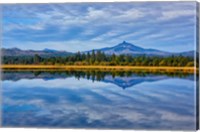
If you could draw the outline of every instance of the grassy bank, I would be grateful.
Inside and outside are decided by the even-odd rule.
[[[180,72],[189,73],[193,73],[198,70],[194,67],[170,67],[164,66],[160,67],[148,66],[106,66],[84,65],[50,65],[1,65],[1,68],[6,70],[10,69],[11,70],[43,70],[78,70],[89,70],[91,69],[106,70],[104,71],[109,70],[139,70],[148,71],[157,72],[155,71],[164,72]]]

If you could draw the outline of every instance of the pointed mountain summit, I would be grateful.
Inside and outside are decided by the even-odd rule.
[[[134,45],[125,41],[123,41],[123,42],[115,46],[114,47],[115,51],[129,50],[134,51],[144,51],[144,49],[140,47]]]

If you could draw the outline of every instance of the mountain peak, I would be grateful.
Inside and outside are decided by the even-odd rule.
[[[123,44],[126,44],[128,42],[124,41],[123,40]]]
[[[132,44],[125,41],[123,41],[123,42],[119,44],[116,46],[115,46],[118,50],[120,48],[122,50],[128,50],[126,49],[130,50],[139,51],[145,50],[144,49],[138,46],[136,46]]]
[[[117,45],[120,46],[127,46],[134,47],[138,47],[141,48],[138,46],[136,46],[128,42],[124,41],[121,43]]]
[[[121,44],[120,42],[120,45],[132,45],[132,44],[125,41],[124,40]]]

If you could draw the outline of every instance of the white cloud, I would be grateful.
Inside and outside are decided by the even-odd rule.
[[[4,81],[4,84],[2,85],[9,87],[9,88],[16,87],[21,87],[25,85],[27,86],[27,88],[43,87],[46,88],[56,88],[54,87],[60,88],[64,86],[70,86],[70,88],[75,89],[87,88],[88,87],[98,88],[109,87],[116,88],[118,87],[114,85],[109,83],[97,82],[94,83],[92,80],[82,79],[78,80],[75,78],[68,78],[66,79],[58,79],[50,80],[36,79],[32,80],[28,79],[22,79],[18,81],[13,83],[13,81]],[[28,85],[30,84],[30,81],[32,85]],[[76,82],[78,83],[73,83]],[[96,87],[97,86],[99,87]]]
[[[97,4],[80,5],[66,4],[49,4],[46,8],[42,9],[42,5],[35,6],[33,5],[26,6],[26,5],[19,6],[7,7],[4,12],[4,18],[15,17],[21,19],[31,18],[37,20],[34,24],[22,24],[15,22],[11,22],[6,26],[4,26],[4,36],[14,38],[12,43],[7,42],[5,43],[12,46],[14,41],[16,46],[17,46],[19,39],[18,34],[23,33],[29,35],[29,40],[24,40],[24,43],[31,43],[40,47],[43,48],[43,44],[50,47],[56,47],[52,44],[56,44],[60,47],[74,51],[81,50],[78,48],[74,49],[67,47],[68,43],[75,45],[78,47],[84,46],[93,48],[99,48],[103,44],[109,46],[109,44],[114,45],[119,43],[124,40],[136,42],[140,45],[148,46],[150,41],[152,43],[168,43],[172,40],[175,43],[181,39],[180,37],[174,37],[178,32],[180,36],[191,37],[184,34],[187,33],[182,31],[183,28],[189,32],[195,29],[190,25],[194,24],[195,11],[194,7],[195,3],[185,2],[183,5],[181,2],[167,3],[165,4],[157,2],[153,3],[144,3],[128,5],[118,4],[99,5]],[[35,36],[39,37],[41,42],[34,42]],[[47,31],[50,29],[56,29],[56,30],[52,38],[52,31]],[[70,34],[70,32],[75,30],[79,33],[74,33]],[[71,35],[76,35],[76,37],[67,37]],[[61,41],[59,36],[63,36]],[[144,43],[147,38],[149,41]],[[82,44],[80,43],[86,43],[89,45]],[[62,39],[66,36],[66,40]],[[19,38],[23,40],[23,36]],[[180,22],[181,21],[184,17],[184,21]],[[29,46],[27,44],[23,47]],[[35,43],[40,43],[40,45]]]
[[[194,16],[195,12],[195,10],[191,9],[193,10],[189,10],[183,9],[185,10],[174,10],[164,11],[162,12],[162,16],[157,19],[160,21],[167,21],[181,17],[192,16]]]

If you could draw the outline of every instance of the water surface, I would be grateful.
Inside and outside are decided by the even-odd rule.
[[[153,129],[194,130],[196,121],[195,118],[195,102],[194,97],[196,93],[194,79],[193,75],[184,75],[180,74],[176,75],[133,73],[129,73],[86,72],[15,72],[4,72],[3,77],[3,119],[2,123],[3,127],[43,127],[76,128],[101,128],[124,129]]]

